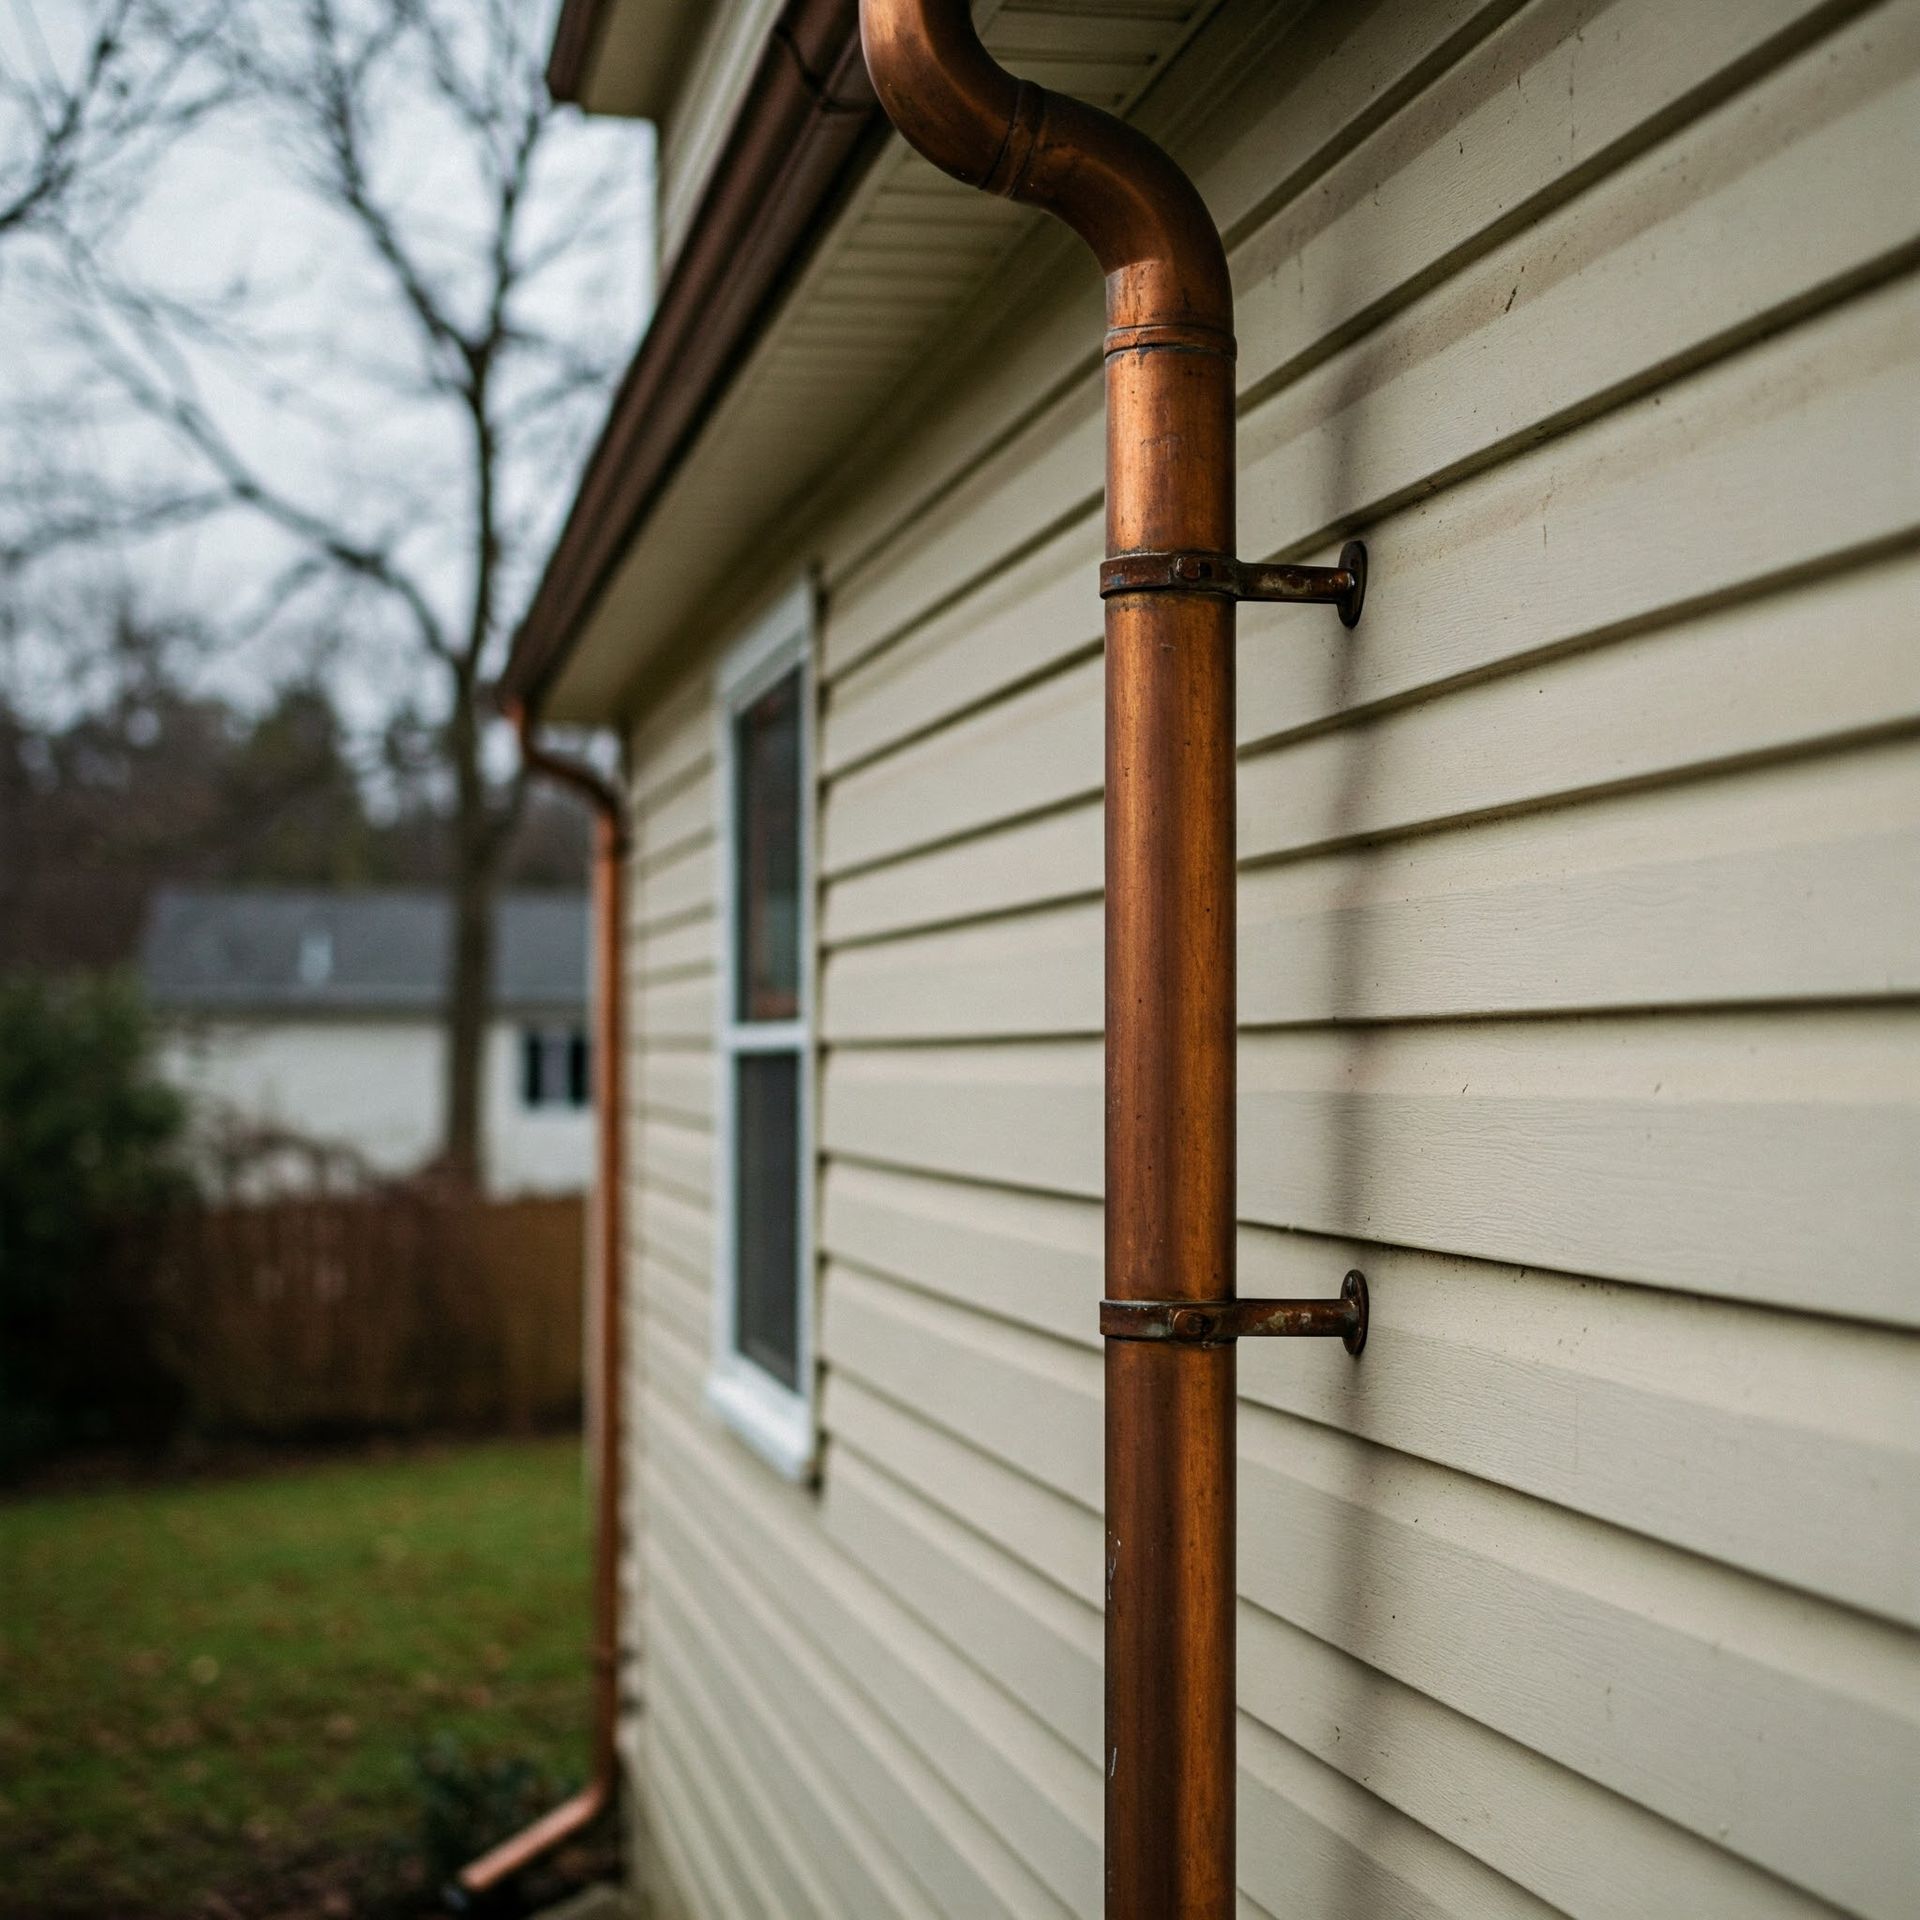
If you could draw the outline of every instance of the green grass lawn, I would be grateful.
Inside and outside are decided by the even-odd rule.
[[[586,1523],[577,1442],[541,1440],[318,1464],[242,1479],[28,1498],[0,1508],[0,1910],[11,1920],[55,1917],[360,1915],[423,1910],[450,1853],[494,1837],[582,1773],[586,1735]]]

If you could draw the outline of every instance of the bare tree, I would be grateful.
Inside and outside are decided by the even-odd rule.
[[[223,18],[216,50],[234,106],[226,124],[241,165],[268,158],[326,235],[331,310],[318,322],[285,294],[303,267],[281,263],[278,286],[164,287],[78,247],[68,257],[69,331],[120,397],[188,459],[102,485],[90,474],[61,514],[40,513],[33,550],[138,537],[188,523],[250,521],[265,531],[276,557],[236,621],[320,623],[375,636],[423,672],[438,722],[447,807],[453,940],[448,1002],[444,1166],[454,1177],[478,1179],[483,1163],[481,1072],[493,981],[493,909],[504,853],[524,800],[518,764],[494,749],[487,693],[573,470],[631,336],[634,300],[615,291],[637,254],[641,156],[632,137],[585,136],[546,99],[532,9],[510,0],[239,0]]]

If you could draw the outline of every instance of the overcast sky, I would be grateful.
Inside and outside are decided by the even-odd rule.
[[[153,176],[108,256],[133,279],[194,300],[241,292],[261,350],[233,360],[196,352],[192,369],[226,430],[277,483],[371,536],[407,519],[404,550],[439,600],[456,600],[460,568],[446,549],[447,510],[465,484],[459,444],[432,415],[383,386],[383,369],[402,385],[416,363],[415,347],[356,232],[297,185],[270,129],[254,117],[226,113],[185,138]],[[317,639],[331,650],[330,678],[355,721],[373,725],[401,697],[432,692],[410,652],[363,607],[316,636],[313,600],[276,610],[261,598],[294,553],[289,540],[242,510],[198,527],[92,554],[66,577],[84,594],[127,585],[149,609],[237,619],[244,629],[203,671],[222,688],[253,698],[297,666]],[[579,337],[616,364],[625,364],[651,299],[651,128],[567,114],[535,181],[531,244],[557,240],[562,220],[593,232],[521,316]],[[400,79],[384,103],[379,187],[428,244],[450,285],[470,231],[475,187],[448,127],[406,100]],[[0,410],[65,393],[82,365],[77,333],[50,289],[51,257],[15,241],[0,256]],[[57,458],[117,477],[194,471],[192,462],[120,408],[63,409],[58,432],[0,451],[0,462]],[[574,488],[583,422],[596,429],[604,400],[562,419],[509,481],[513,512],[532,529],[507,592],[517,614]],[[0,0],[0,62],[17,77],[76,60],[94,9],[88,0]],[[72,677],[28,633],[10,662],[16,689],[61,706],[75,697]],[[553,0],[530,10],[544,51]],[[20,138],[18,122],[0,126],[0,140]]]

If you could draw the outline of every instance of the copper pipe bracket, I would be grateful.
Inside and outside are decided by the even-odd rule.
[[[1356,1269],[1346,1274],[1340,1296],[1332,1299],[1102,1300],[1100,1310],[1100,1331],[1104,1338],[1214,1347],[1253,1337],[1339,1337],[1351,1355],[1358,1356],[1366,1343],[1370,1312],[1368,1291],[1363,1274]]]
[[[1356,627],[1363,607],[1367,578],[1367,549],[1361,541],[1350,541],[1343,548],[1335,568],[1247,563],[1226,554],[1200,551],[1158,551],[1129,553],[1107,559],[1100,567],[1100,597],[1143,592],[1202,593],[1238,600],[1334,605],[1344,626]]]

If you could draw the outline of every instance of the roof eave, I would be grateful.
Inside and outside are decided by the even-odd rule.
[[[624,378],[502,675],[502,691],[538,709],[623,555],[634,541],[829,223],[832,210],[880,147],[885,127],[860,50],[857,0],[789,0],[776,18],[645,336]],[[605,0],[566,0],[560,32],[590,38]]]
[[[606,19],[611,10],[611,0],[562,0],[546,70],[546,82],[550,96],[558,103],[582,104],[582,92]]]

